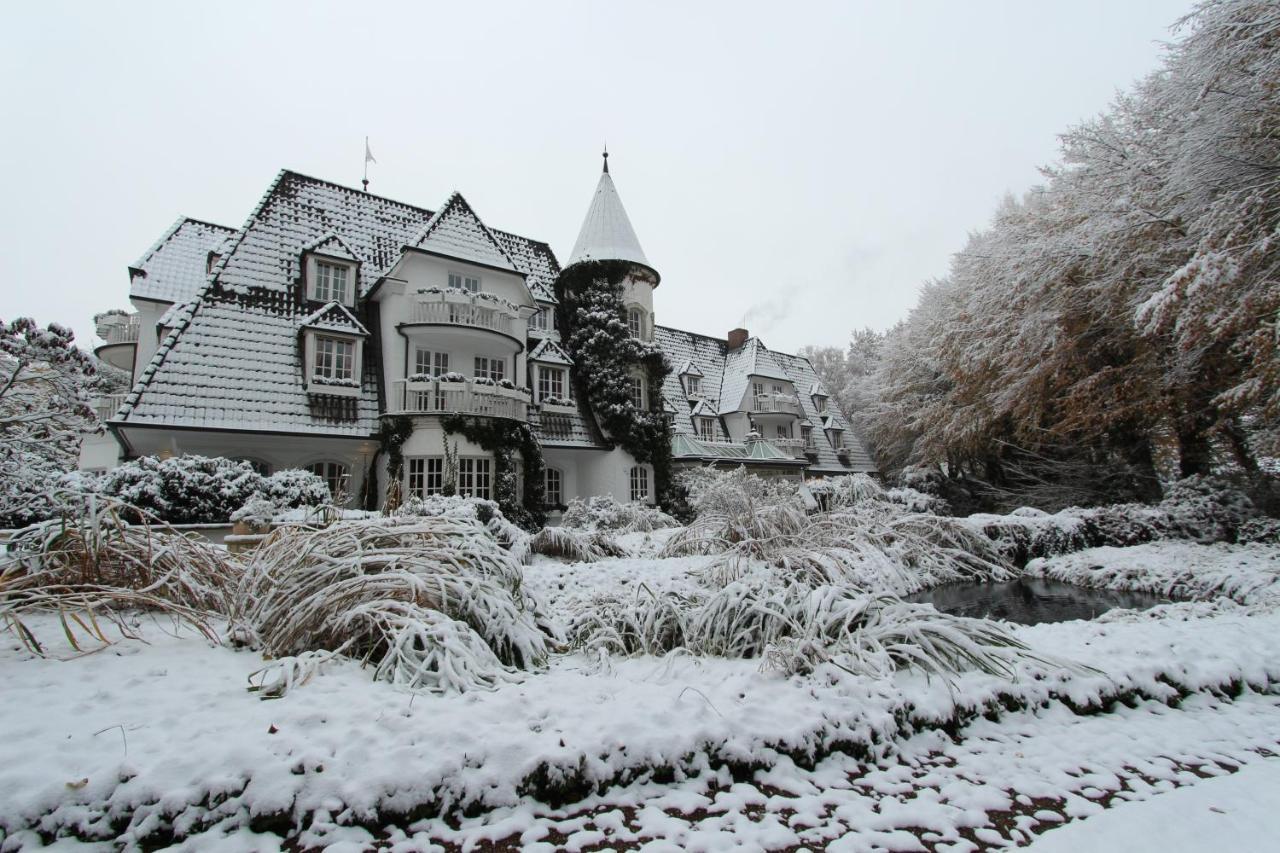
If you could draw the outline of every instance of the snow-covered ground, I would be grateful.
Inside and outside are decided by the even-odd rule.
[[[244,688],[263,658],[143,622],[147,643],[127,641],[97,654],[66,660],[32,658],[10,634],[0,652],[5,701],[0,706],[0,822],[11,831],[2,849],[20,849],[42,832],[129,839],[167,828],[228,849],[273,848],[292,823],[311,827],[302,842],[383,838],[417,850],[429,841],[461,844],[482,838],[586,844],[660,841],[659,848],[783,847],[835,840],[836,849],[967,849],[1056,821],[1049,811],[1073,817],[1097,811],[1110,790],[1122,801],[1199,778],[1186,767],[1219,761],[1235,766],[1277,747],[1280,708],[1270,691],[1280,682],[1280,616],[1269,599],[1250,606],[1226,600],[1167,605],[1145,613],[1113,613],[1098,620],[1011,628],[1039,656],[1074,663],[1074,669],[1023,661],[1015,681],[969,672],[949,682],[912,673],[879,680],[826,667],[803,679],[762,672],[758,662],[673,655],[604,660],[577,654],[554,657],[549,668],[494,691],[450,696],[415,695],[375,681],[354,662],[333,663],[320,677],[278,700],[262,701]],[[683,589],[704,558],[665,560],[649,556],[570,565],[539,557],[525,572],[526,587],[561,608],[573,609],[618,589]],[[1142,566],[1216,566],[1237,580],[1205,588],[1238,591],[1275,561],[1267,548],[1236,564],[1213,563],[1216,546],[1143,545]],[[485,817],[464,824],[414,819],[468,805],[487,808]],[[653,554],[666,530],[629,546]],[[1125,563],[1137,548],[1091,559]],[[42,633],[57,636],[57,617],[48,617]]]

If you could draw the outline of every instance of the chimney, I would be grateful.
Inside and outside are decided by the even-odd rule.
[[[729,332],[727,338],[727,346],[729,350],[734,350],[740,347],[745,343],[749,336],[749,332],[743,328],[736,328]]]

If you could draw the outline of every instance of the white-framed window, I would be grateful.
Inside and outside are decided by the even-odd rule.
[[[822,414],[826,412],[827,398],[823,396],[814,396],[813,400],[815,407],[817,413]]]
[[[562,472],[557,468],[545,467],[544,472],[544,503],[551,507],[563,505],[563,479]]]
[[[456,272],[448,272],[448,286],[451,288],[459,289],[474,293],[479,292],[481,281],[479,277]]]
[[[334,503],[345,502],[349,478],[349,471],[348,466],[340,462],[332,461],[320,461],[307,466],[307,470],[323,479],[328,487]]]
[[[421,498],[431,495],[441,494],[443,490],[444,469],[442,457],[417,457],[408,459],[407,477],[408,481],[408,492],[410,496]]]
[[[474,497],[488,500],[491,496],[491,460],[487,458],[460,458],[458,462],[458,495],[465,497]]]
[[[753,391],[753,395],[757,397],[764,395],[764,384],[760,382],[752,382]]]
[[[414,373],[421,375],[439,376],[449,372],[450,357],[448,352],[433,351],[422,348],[415,348],[415,368]]]
[[[318,260],[315,263],[315,279],[313,291],[314,297],[317,301],[336,301],[346,305],[349,301],[350,268],[346,265]]]
[[[806,447],[809,447],[813,446],[812,428],[807,426],[801,426],[801,437]]]
[[[649,498],[649,471],[644,465],[632,467],[629,474],[630,496],[631,502],[647,502]]]
[[[627,319],[630,336],[637,339],[642,339],[644,330],[644,312],[638,308],[630,308],[627,313]]]
[[[698,434],[700,439],[708,441],[713,441],[715,437],[714,422],[712,418],[701,417],[696,419]]]
[[[691,375],[686,376],[686,388],[688,396],[697,396],[701,394],[700,377]]]
[[[497,381],[505,378],[505,359],[477,356],[474,360],[474,377],[491,379]]]
[[[784,392],[784,386],[775,382],[772,386],[772,392],[776,395],[782,395]]]
[[[539,401],[551,397],[563,400],[567,398],[565,391],[564,370],[561,368],[538,366],[538,395]]]
[[[544,308],[539,310],[529,318],[529,329],[544,331],[555,328],[554,315],[554,311],[550,308]]]
[[[790,438],[790,430],[788,425],[780,425],[782,424],[776,426],[776,438],[783,439]]]
[[[354,380],[355,345],[353,341],[339,338],[317,335],[315,339],[315,357],[313,367],[313,378],[322,378],[334,380]]]
[[[632,375],[629,379],[629,389],[631,400],[636,408],[643,411],[645,407],[644,381],[642,377]]]

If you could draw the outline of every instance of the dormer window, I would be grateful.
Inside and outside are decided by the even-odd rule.
[[[691,397],[701,395],[700,381],[700,377],[690,375],[686,377],[686,387],[687,395]]]
[[[464,274],[456,272],[449,272],[448,277],[448,288],[464,290],[473,293],[479,292],[481,282],[479,277]]]
[[[344,304],[349,304],[349,280],[350,268],[344,265],[317,260],[315,264],[315,274],[313,292],[313,298],[317,301],[327,302],[334,301]]]
[[[315,339],[315,359],[313,367],[312,379],[343,380],[354,380],[355,343],[350,340],[317,335]]]
[[[530,317],[529,322],[529,328],[534,330],[545,331],[550,329],[554,329],[554,315],[551,309],[547,308],[543,308]]]
[[[561,368],[538,366],[538,398],[540,402],[549,398],[560,400],[566,400],[564,376],[565,371]]]
[[[698,434],[700,439],[706,441],[713,441],[715,437],[714,422],[711,418],[700,417],[696,419]]]

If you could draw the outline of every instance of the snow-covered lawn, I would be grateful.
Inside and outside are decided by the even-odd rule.
[[[250,826],[260,830],[300,822],[318,831],[334,823],[378,826],[469,805],[494,810],[474,834],[538,832],[551,826],[551,809],[621,784],[604,798],[658,797],[644,814],[666,814],[665,805],[733,802],[733,778],[754,779],[754,794],[711,822],[714,838],[726,832],[743,844],[793,845],[859,829],[896,826],[881,844],[912,826],[954,839],[961,828],[985,826],[985,813],[1009,809],[1005,790],[1087,804],[1090,797],[1039,757],[1005,766],[1034,747],[985,749],[983,739],[1022,738],[1040,751],[1055,743],[1059,762],[1103,761],[1079,725],[1122,744],[1119,726],[1152,743],[1148,764],[1161,754],[1180,762],[1217,755],[1187,735],[1185,757],[1158,750],[1161,727],[1203,727],[1212,719],[1243,720],[1224,753],[1237,763],[1248,748],[1273,746],[1280,719],[1273,696],[1223,703],[1212,696],[1273,689],[1280,680],[1280,611],[1225,601],[1172,604],[1146,613],[1115,612],[1095,621],[1009,627],[1036,654],[1098,671],[1021,661],[1014,681],[972,672],[948,681],[906,672],[881,680],[822,667],[811,677],[787,678],[761,670],[759,661],[690,656],[600,658],[582,654],[555,656],[548,668],[493,691],[448,696],[416,695],[377,681],[353,662],[330,663],[322,675],[278,700],[261,701],[245,687],[263,658],[143,621],[145,642],[127,641],[101,653],[67,660],[33,658],[10,634],[0,655],[6,698],[0,706],[0,819],[13,833],[4,849],[32,840],[30,828],[88,836],[143,836],[171,822],[178,835],[216,827],[209,839]],[[539,556],[525,571],[525,587],[563,613],[578,611],[600,594],[689,590],[706,557],[660,559],[650,556],[571,565]],[[1275,551],[1166,543],[1127,549],[1095,549],[1083,564],[1167,566],[1165,573],[1205,570],[1215,578],[1206,590],[1253,590],[1247,579],[1274,567]],[[912,763],[952,748],[1002,765],[932,771],[956,776],[932,795],[902,801],[890,820],[863,821],[871,794],[841,783],[859,761],[879,760],[879,786],[898,776],[895,796],[923,785]],[[632,838],[665,837],[683,846],[702,833],[673,818]],[[787,819],[752,823],[741,809],[767,812],[774,796],[783,796]],[[667,530],[626,544],[651,555]],[[437,821],[420,830],[441,840],[464,841]],[[957,746],[938,731],[971,723]],[[945,794],[953,784],[971,791],[968,806]],[[647,781],[657,769],[673,782],[669,788]],[[56,616],[35,628],[56,637]],[[1116,700],[1140,705],[1141,711],[1114,710]],[[1116,758],[1108,773],[1139,766]],[[1142,577],[1117,571],[1110,575],[1140,585]],[[1186,697],[1182,711],[1167,711],[1164,704]]]

